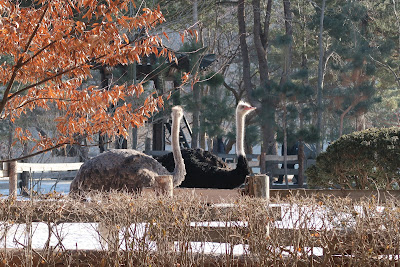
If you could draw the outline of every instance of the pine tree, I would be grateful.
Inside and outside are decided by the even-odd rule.
[[[370,56],[376,52],[372,43],[370,19],[367,7],[362,2],[346,1],[345,0],[335,2],[335,6],[330,6],[327,10],[325,17],[325,27],[329,35],[332,39],[332,49],[336,55],[335,61],[331,61],[330,67],[337,77],[337,81],[331,80],[329,93],[326,93],[339,116],[339,136],[343,134],[344,121],[346,116],[351,115],[355,116],[359,120],[364,120],[364,116],[366,112],[376,100],[374,97],[377,91],[375,84],[375,65]],[[365,121],[359,124],[358,130],[365,128]],[[336,8],[339,4],[342,8]]]

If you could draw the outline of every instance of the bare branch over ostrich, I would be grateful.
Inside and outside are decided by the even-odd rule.
[[[173,175],[173,183],[174,187],[179,186],[185,178],[186,171],[179,145],[179,127],[183,114],[182,107],[176,106],[172,108],[172,153],[175,161],[173,173],[169,171],[153,158],[145,154],[138,151],[129,149],[113,150],[101,154],[85,162],[81,167],[73,181],[71,182],[70,189],[70,193],[79,193],[83,191],[98,190],[106,191],[115,190],[140,191],[144,187],[148,187],[153,186],[156,176],[163,175]]]
[[[196,188],[209,188],[230,189],[238,187],[245,182],[246,176],[250,173],[247,160],[245,155],[244,148],[245,118],[247,114],[256,109],[246,102],[240,101],[236,109],[236,143],[237,165],[234,169],[226,167],[228,166],[216,156],[209,152],[199,149],[182,149],[182,155],[186,168],[187,173],[185,179],[179,187]],[[164,166],[170,170],[174,165],[172,153],[170,153],[156,159]]]

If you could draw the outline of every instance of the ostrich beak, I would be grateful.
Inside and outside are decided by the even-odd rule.
[[[244,109],[247,111],[252,111],[256,109],[256,107],[245,107]]]

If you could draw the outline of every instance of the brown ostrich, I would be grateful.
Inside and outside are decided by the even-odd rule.
[[[179,127],[183,114],[182,107],[176,106],[172,108],[172,152],[175,163],[173,171],[169,171],[153,158],[141,152],[134,150],[111,150],[101,154],[85,162],[81,167],[73,181],[71,182],[70,189],[70,193],[81,193],[82,191],[99,190],[105,191],[116,190],[139,191],[144,187],[149,187],[153,185],[155,181],[155,177],[161,175],[173,175],[173,183],[174,187],[179,186],[185,178],[186,171],[179,145]]]

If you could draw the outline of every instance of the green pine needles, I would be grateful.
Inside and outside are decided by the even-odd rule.
[[[400,175],[399,171],[400,163],[400,127],[393,127],[391,128],[374,128],[342,136],[336,141],[327,147],[326,152],[321,153],[317,158],[316,165],[307,169],[308,184],[312,187],[352,189],[399,189]]]

